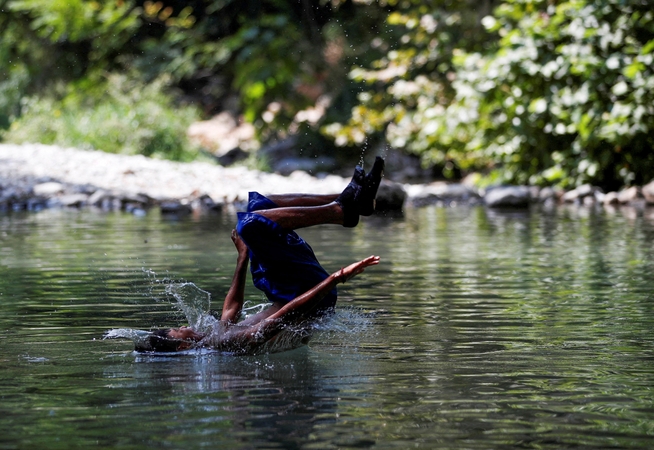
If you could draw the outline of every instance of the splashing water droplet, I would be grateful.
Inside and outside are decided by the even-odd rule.
[[[174,297],[177,301],[177,306],[185,315],[190,327],[196,331],[202,332],[209,329],[217,320],[210,314],[211,298],[211,294],[201,289],[191,282],[185,283],[175,283],[171,284],[166,287],[166,293]]]

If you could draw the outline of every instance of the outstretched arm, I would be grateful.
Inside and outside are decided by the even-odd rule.
[[[360,261],[354,263],[333,273],[316,286],[285,305],[267,319],[278,319],[295,312],[304,313],[308,312],[314,307],[339,283],[343,283],[364,271],[366,267],[378,264],[380,260],[379,256],[371,256]]]
[[[354,263],[335,272],[313,288],[291,301],[262,321],[243,327],[237,326],[230,328],[226,337],[225,343],[229,343],[235,348],[241,350],[250,345],[265,342],[273,337],[288,325],[304,321],[306,317],[331,290],[339,283],[343,283],[364,271],[366,267],[379,264],[379,256],[370,256],[365,259]]]
[[[247,325],[243,323],[227,328],[226,332],[222,337],[220,345],[223,349],[236,352],[246,353],[257,348],[257,346],[271,339],[288,325],[299,323],[306,319],[308,315],[331,290],[339,283],[343,283],[364,271],[366,267],[379,264],[379,256],[369,256],[369,257],[336,271],[314,287],[285,305],[277,311],[261,321]]]
[[[307,313],[311,311],[338,283],[343,283],[364,271],[366,267],[379,264],[379,256],[371,256],[365,259],[352,264],[335,272],[313,288],[290,302],[268,317],[259,322],[244,326],[238,326],[230,327],[224,337],[223,344],[234,349],[241,351],[249,346],[264,342],[270,339],[290,324],[302,321]]]
[[[224,300],[221,320],[226,322],[233,323],[237,321],[240,315],[243,305],[248,263],[249,263],[248,251],[247,247],[234,229],[231,236],[238,253],[237,262],[231,286]]]

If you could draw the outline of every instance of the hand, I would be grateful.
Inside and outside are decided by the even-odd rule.
[[[236,248],[239,255],[243,256],[247,256],[248,250],[247,245],[243,242],[241,238],[238,234],[235,229],[233,229],[231,234],[231,238]]]
[[[337,280],[343,283],[357,275],[364,272],[365,268],[370,266],[379,264],[380,258],[379,256],[374,256],[374,255],[354,263],[346,267],[339,270],[336,274]]]
[[[198,341],[202,339],[204,335],[196,332],[189,327],[183,326],[176,329],[170,329],[167,333],[169,337],[176,339],[189,340],[194,341]]]

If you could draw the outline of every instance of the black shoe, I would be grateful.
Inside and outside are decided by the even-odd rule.
[[[375,210],[377,192],[382,178],[385,164],[384,159],[378,156],[376,158],[373,166],[369,173],[365,176],[362,190],[359,201],[359,214],[365,216],[370,216]]]
[[[359,212],[360,198],[362,193],[365,173],[362,167],[356,166],[352,179],[348,185],[336,199],[336,203],[339,204],[344,213],[343,226],[351,228],[356,226],[359,221]]]

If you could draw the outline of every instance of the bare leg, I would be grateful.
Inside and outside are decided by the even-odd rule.
[[[283,207],[265,210],[255,211],[255,213],[263,216],[275,222],[285,229],[290,230],[324,224],[343,224],[343,210],[335,201],[321,206],[299,206]]]
[[[328,204],[334,201],[338,196],[338,194],[327,194],[325,195],[298,193],[289,194],[267,195],[268,198],[280,207],[316,206],[320,206]]]

